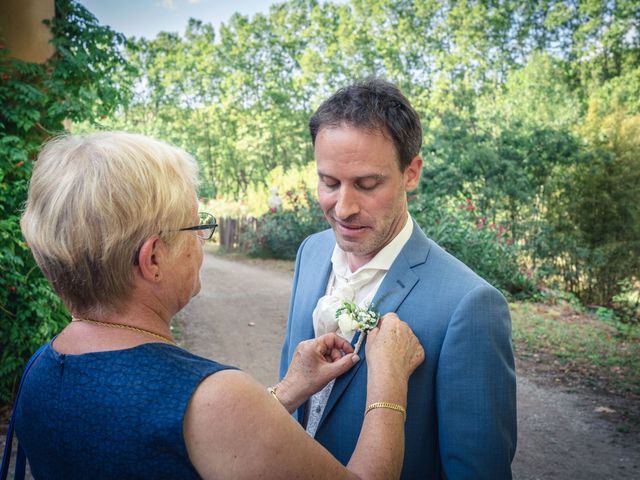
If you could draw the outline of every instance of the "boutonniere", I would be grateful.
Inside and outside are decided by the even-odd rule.
[[[355,332],[360,330],[361,334],[354,348],[354,352],[357,354],[365,337],[367,332],[377,326],[380,316],[379,312],[371,305],[361,307],[353,303],[345,301],[335,312],[335,316],[338,322],[338,325],[343,337],[347,338]]]

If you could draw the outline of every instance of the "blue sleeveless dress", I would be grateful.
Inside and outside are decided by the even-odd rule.
[[[159,343],[148,343],[130,349],[73,355],[59,354],[48,344],[28,372],[16,409],[16,434],[27,455],[32,473],[36,479],[190,479],[199,477],[188,457],[183,435],[183,418],[192,393],[204,378],[221,370],[232,368],[194,355],[175,346]]]

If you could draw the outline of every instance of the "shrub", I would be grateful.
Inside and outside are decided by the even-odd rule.
[[[535,281],[533,273],[520,267],[518,246],[514,244],[508,236],[507,225],[490,222],[483,216],[476,213],[476,208],[470,198],[457,204],[431,199],[423,202],[410,202],[410,210],[427,235],[493,285],[509,295],[524,296],[532,294],[535,289]]]
[[[640,115],[628,115],[621,111],[600,117],[595,104],[590,106],[590,112],[583,128],[588,134],[589,143],[585,148],[579,163],[564,172],[558,180],[558,193],[552,197],[546,214],[548,223],[545,244],[541,244],[537,253],[547,263],[547,270],[558,274],[565,287],[578,296],[583,303],[613,306],[613,299],[623,291],[623,281],[637,276],[640,266]]]
[[[624,323],[640,325],[640,282],[636,279],[624,279],[620,284],[620,293],[612,298],[612,307],[620,321]]]
[[[261,217],[255,232],[249,232],[243,235],[242,243],[250,246],[248,253],[254,256],[284,259],[295,259],[298,247],[305,238],[310,235],[328,228],[328,225],[321,210],[311,192],[307,189],[303,189],[296,192],[292,191],[287,192],[283,205],[284,209],[272,211]]]

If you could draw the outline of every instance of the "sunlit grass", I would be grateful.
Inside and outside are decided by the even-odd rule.
[[[610,321],[605,321],[592,314],[581,313],[569,305],[553,305],[515,302],[510,305],[512,316],[514,349],[520,358],[537,362],[554,364],[561,375],[566,375],[586,385],[596,385],[607,390],[620,393],[640,394],[640,325],[623,325]]]

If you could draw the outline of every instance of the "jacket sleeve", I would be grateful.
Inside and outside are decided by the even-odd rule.
[[[436,378],[436,399],[441,460],[445,478],[511,479],[511,462],[515,454],[517,434],[516,391],[516,380],[511,338],[511,321],[506,300],[497,290],[488,285],[481,285],[470,291],[459,303],[450,321],[441,350]]]

